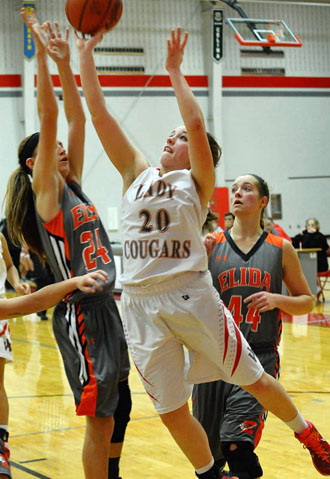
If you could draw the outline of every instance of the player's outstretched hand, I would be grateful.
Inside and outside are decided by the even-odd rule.
[[[92,52],[96,45],[102,41],[104,32],[106,32],[104,28],[89,37],[85,37],[85,35],[80,36],[78,32],[75,29],[74,34],[79,54],[80,53],[87,51]]]
[[[102,291],[103,287],[102,288],[102,283],[106,283],[108,279],[108,274],[100,269],[95,271],[76,278],[77,280],[77,288],[84,292],[91,293],[95,293],[97,290]]]
[[[57,63],[70,63],[69,33],[69,28],[66,28],[64,36],[63,38],[59,25],[57,21],[54,22],[54,28],[48,20],[45,24],[50,36],[48,51],[49,56]]]
[[[176,31],[173,28],[171,31],[171,38],[167,42],[168,52],[167,50],[166,69],[168,70],[179,69],[183,59],[184,50],[188,39],[188,33],[185,31],[182,42],[181,39],[181,29],[179,26]]]
[[[30,8],[21,8],[21,16],[29,29],[30,27],[35,43],[37,52],[46,54],[50,36],[45,25],[40,25],[37,18],[35,14],[35,9],[28,7]]]

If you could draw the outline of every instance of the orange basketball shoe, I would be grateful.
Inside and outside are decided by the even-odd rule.
[[[315,467],[319,473],[325,476],[330,476],[330,445],[321,435],[312,423],[307,420],[308,426],[301,434],[295,434],[295,436],[309,451],[311,455],[313,463]]]
[[[11,479],[11,474],[9,462],[10,452],[8,445],[8,443],[4,441],[0,438],[0,475],[7,475],[9,479],[10,477]]]

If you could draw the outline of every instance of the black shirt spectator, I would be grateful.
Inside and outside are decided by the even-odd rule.
[[[328,271],[328,261],[327,254],[329,247],[326,237],[319,231],[320,226],[318,220],[315,218],[311,218],[306,221],[306,229],[302,233],[297,235],[292,239],[292,243],[295,248],[321,248],[321,251],[317,251],[317,269],[318,273]]]

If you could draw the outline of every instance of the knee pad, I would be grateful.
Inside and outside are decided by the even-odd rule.
[[[252,443],[245,441],[234,441],[232,442],[222,442],[221,447],[223,454],[228,464],[231,473],[236,476],[240,479],[253,479],[261,477],[263,475],[263,471],[260,465],[258,457],[254,452]],[[233,442],[238,448],[233,451],[230,450],[230,446]]]
[[[130,414],[132,406],[131,395],[130,390],[127,379],[118,383],[118,389],[119,397],[117,407],[114,414],[114,420],[115,422],[113,434],[111,439],[111,443],[119,443],[123,442],[127,425],[130,419]]]

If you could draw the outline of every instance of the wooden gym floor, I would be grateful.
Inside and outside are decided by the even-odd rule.
[[[11,331],[14,353],[14,362],[6,366],[5,378],[10,407],[10,438],[12,473],[14,479],[48,478],[57,479],[79,479],[84,477],[81,461],[81,452],[84,434],[84,419],[75,416],[73,399],[66,379],[60,356],[55,343],[50,320],[41,322],[35,314],[11,320]],[[330,290],[325,302],[315,306],[313,315],[286,319],[284,325],[281,349],[282,382],[305,417],[314,422],[326,438],[330,439]],[[128,426],[121,464],[120,472],[123,479],[168,479],[173,477],[187,479],[195,477],[193,469],[177,447],[157,416],[149,399],[144,391],[133,366],[130,377],[133,405],[130,422]],[[321,477],[313,467],[309,454],[280,421],[270,414],[268,418],[262,439],[257,451],[264,469],[264,479],[312,479]]]

